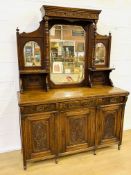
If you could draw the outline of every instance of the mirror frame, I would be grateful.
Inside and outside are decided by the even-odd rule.
[[[45,43],[44,35],[42,31],[43,31],[43,21],[41,21],[40,24],[39,28],[36,30],[32,32],[28,33],[22,32],[24,33],[19,33],[19,29],[17,29],[17,46],[19,66],[20,71],[23,70],[21,71],[27,70],[31,71],[36,70],[44,70],[46,69],[45,58],[44,60],[45,56],[45,52],[44,41]],[[41,59],[41,66],[38,66],[26,67],[24,61],[24,47],[27,42],[31,42],[29,41],[33,41],[37,43],[38,43],[39,47],[40,47]]]
[[[98,48],[102,50],[101,51],[105,52],[103,53],[101,54],[104,54],[103,57],[104,55],[103,59],[104,63],[97,63],[99,64],[95,63],[95,66],[100,65],[105,65],[106,59],[106,49],[105,45],[101,42],[98,43],[96,43],[95,48],[95,61],[97,61],[96,58],[96,56],[98,56],[100,50],[99,50],[97,55],[97,52]],[[101,43],[101,46],[100,47],[96,45],[100,45]],[[100,57],[99,59],[101,59]]]
[[[53,25],[50,29],[50,30],[55,26],[59,25],[70,26],[72,27],[72,31],[73,30],[73,26],[81,27],[81,28],[84,32],[84,36],[82,36],[83,38],[84,48],[84,52],[83,50],[84,54],[83,59],[84,57],[83,64],[84,65],[83,72],[83,79],[81,79],[81,81],[76,82],[78,81],[74,82],[65,82],[67,81],[63,82],[57,82],[53,81],[53,79],[51,77],[51,73],[53,74],[53,72],[51,72],[51,55],[50,53],[50,81],[54,84],[57,85],[70,85],[71,84],[72,85],[77,84],[81,84],[85,78],[85,63],[86,65],[85,58],[85,50],[86,38],[85,37],[86,33],[83,27],[79,25],[65,24],[57,24]],[[51,46],[51,40],[50,37],[51,36],[49,31],[49,40]],[[51,53],[51,47],[50,45],[50,51]],[[77,38],[76,39],[77,41]]]
[[[90,47],[91,48],[90,42],[91,44],[90,40],[93,38],[89,37],[92,35],[89,33],[93,32],[91,31],[92,27],[92,23],[85,21],[78,20],[72,19],[74,20],[64,19],[57,19],[59,18],[55,19],[54,18],[50,20],[49,21],[49,30],[55,25],[75,25],[80,26],[84,29],[85,33],[85,62],[84,79],[79,83],[73,83],[67,84],[69,83],[63,84],[55,84],[50,78],[50,74],[49,77],[49,83],[51,88],[55,88],[68,87],[74,87],[85,86],[83,85],[88,84],[88,71],[89,61],[91,64],[91,60],[88,59],[91,54],[92,56],[91,51]],[[87,52],[87,50],[89,50],[90,48],[90,52]],[[50,53],[50,51],[48,52]],[[50,54],[49,55],[50,58]]]
[[[26,42],[23,49],[24,61],[24,66],[27,67],[41,67],[41,49],[38,43],[34,41],[30,41]],[[26,45],[27,43],[31,43],[29,42],[33,42],[37,44],[40,50],[39,52],[40,54],[40,65],[38,66],[26,66],[26,59],[27,59],[25,55]]]
[[[42,50],[42,43],[40,39],[38,38],[23,38],[25,39],[21,40],[21,48],[20,48],[22,53],[21,56],[21,61],[20,59],[21,62],[20,63],[22,70],[28,70],[37,69],[41,69],[43,66],[43,62],[44,52],[42,52],[43,48]],[[41,58],[41,66],[37,66],[27,67],[25,66],[24,55],[24,47],[26,44],[27,43],[31,41],[32,41],[36,42],[39,46],[40,48]]]
[[[105,63],[106,64],[98,64],[100,65],[95,64],[95,67],[98,68],[109,67],[110,65],[110,58],[111,44],[111,33],[108,34],[110,35],[101,35],[97,33],[96,36],[96,40],[95,44],[102,43],[104,44],[106,50]]]

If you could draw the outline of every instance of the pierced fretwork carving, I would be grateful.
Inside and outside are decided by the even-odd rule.
[[[49,134],[48,121],[34,121],[36,122],[32,122],[32,138],[33,152],[38,152],[47,150],[49,146]]]

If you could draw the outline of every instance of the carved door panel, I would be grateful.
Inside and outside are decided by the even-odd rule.
[[[105,144],[109,144],[113,142],[118,142],[120,138],[120,133],[122,125],[121,126],[122,120],[122,110],[121,106],[117,105],[113,105],[111,106],[101,106],[98,108],[96,120],[96,145]]]
[[[95,128],[94,123],[95,115],[95,111],[92,107],[92,109],[89,109],[85,108],[87,109],[74,110],[66,112],[61,113],[61,123],[60,132],[62,140],[60,140],[61,144],[60,145],[60,152],[68,152],[82,149],[86,149],[90,146],[93,146],[94,142],[94,132]]]
[[[37,158],[44,157],[53,156],[54,153],[55,155],[55,138],[56,136],[54,135],[56,130],[55,125],[57,113],[43,113],[41,114],[27,115],[24,121],[24,129],[26,130],[26,134],[22,137],[24,137],[24,141],[27,148],[27,159]]]

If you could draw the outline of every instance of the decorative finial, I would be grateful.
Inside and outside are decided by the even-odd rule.
[[[19,33],[19,28],[17,26],[16,32]]]

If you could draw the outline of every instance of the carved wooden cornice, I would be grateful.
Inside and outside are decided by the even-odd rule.
[[[43,5],[40,10],[41,10],[43,18],[46,16],[51,17],[58,18],[56,17],[67,18],[76,18],[80,19],[93,20],[98,20],[100,12],[102,11],[100,10],[95,10],[87,9],[73,8],[63,7],[53,6],[49,6]]]

